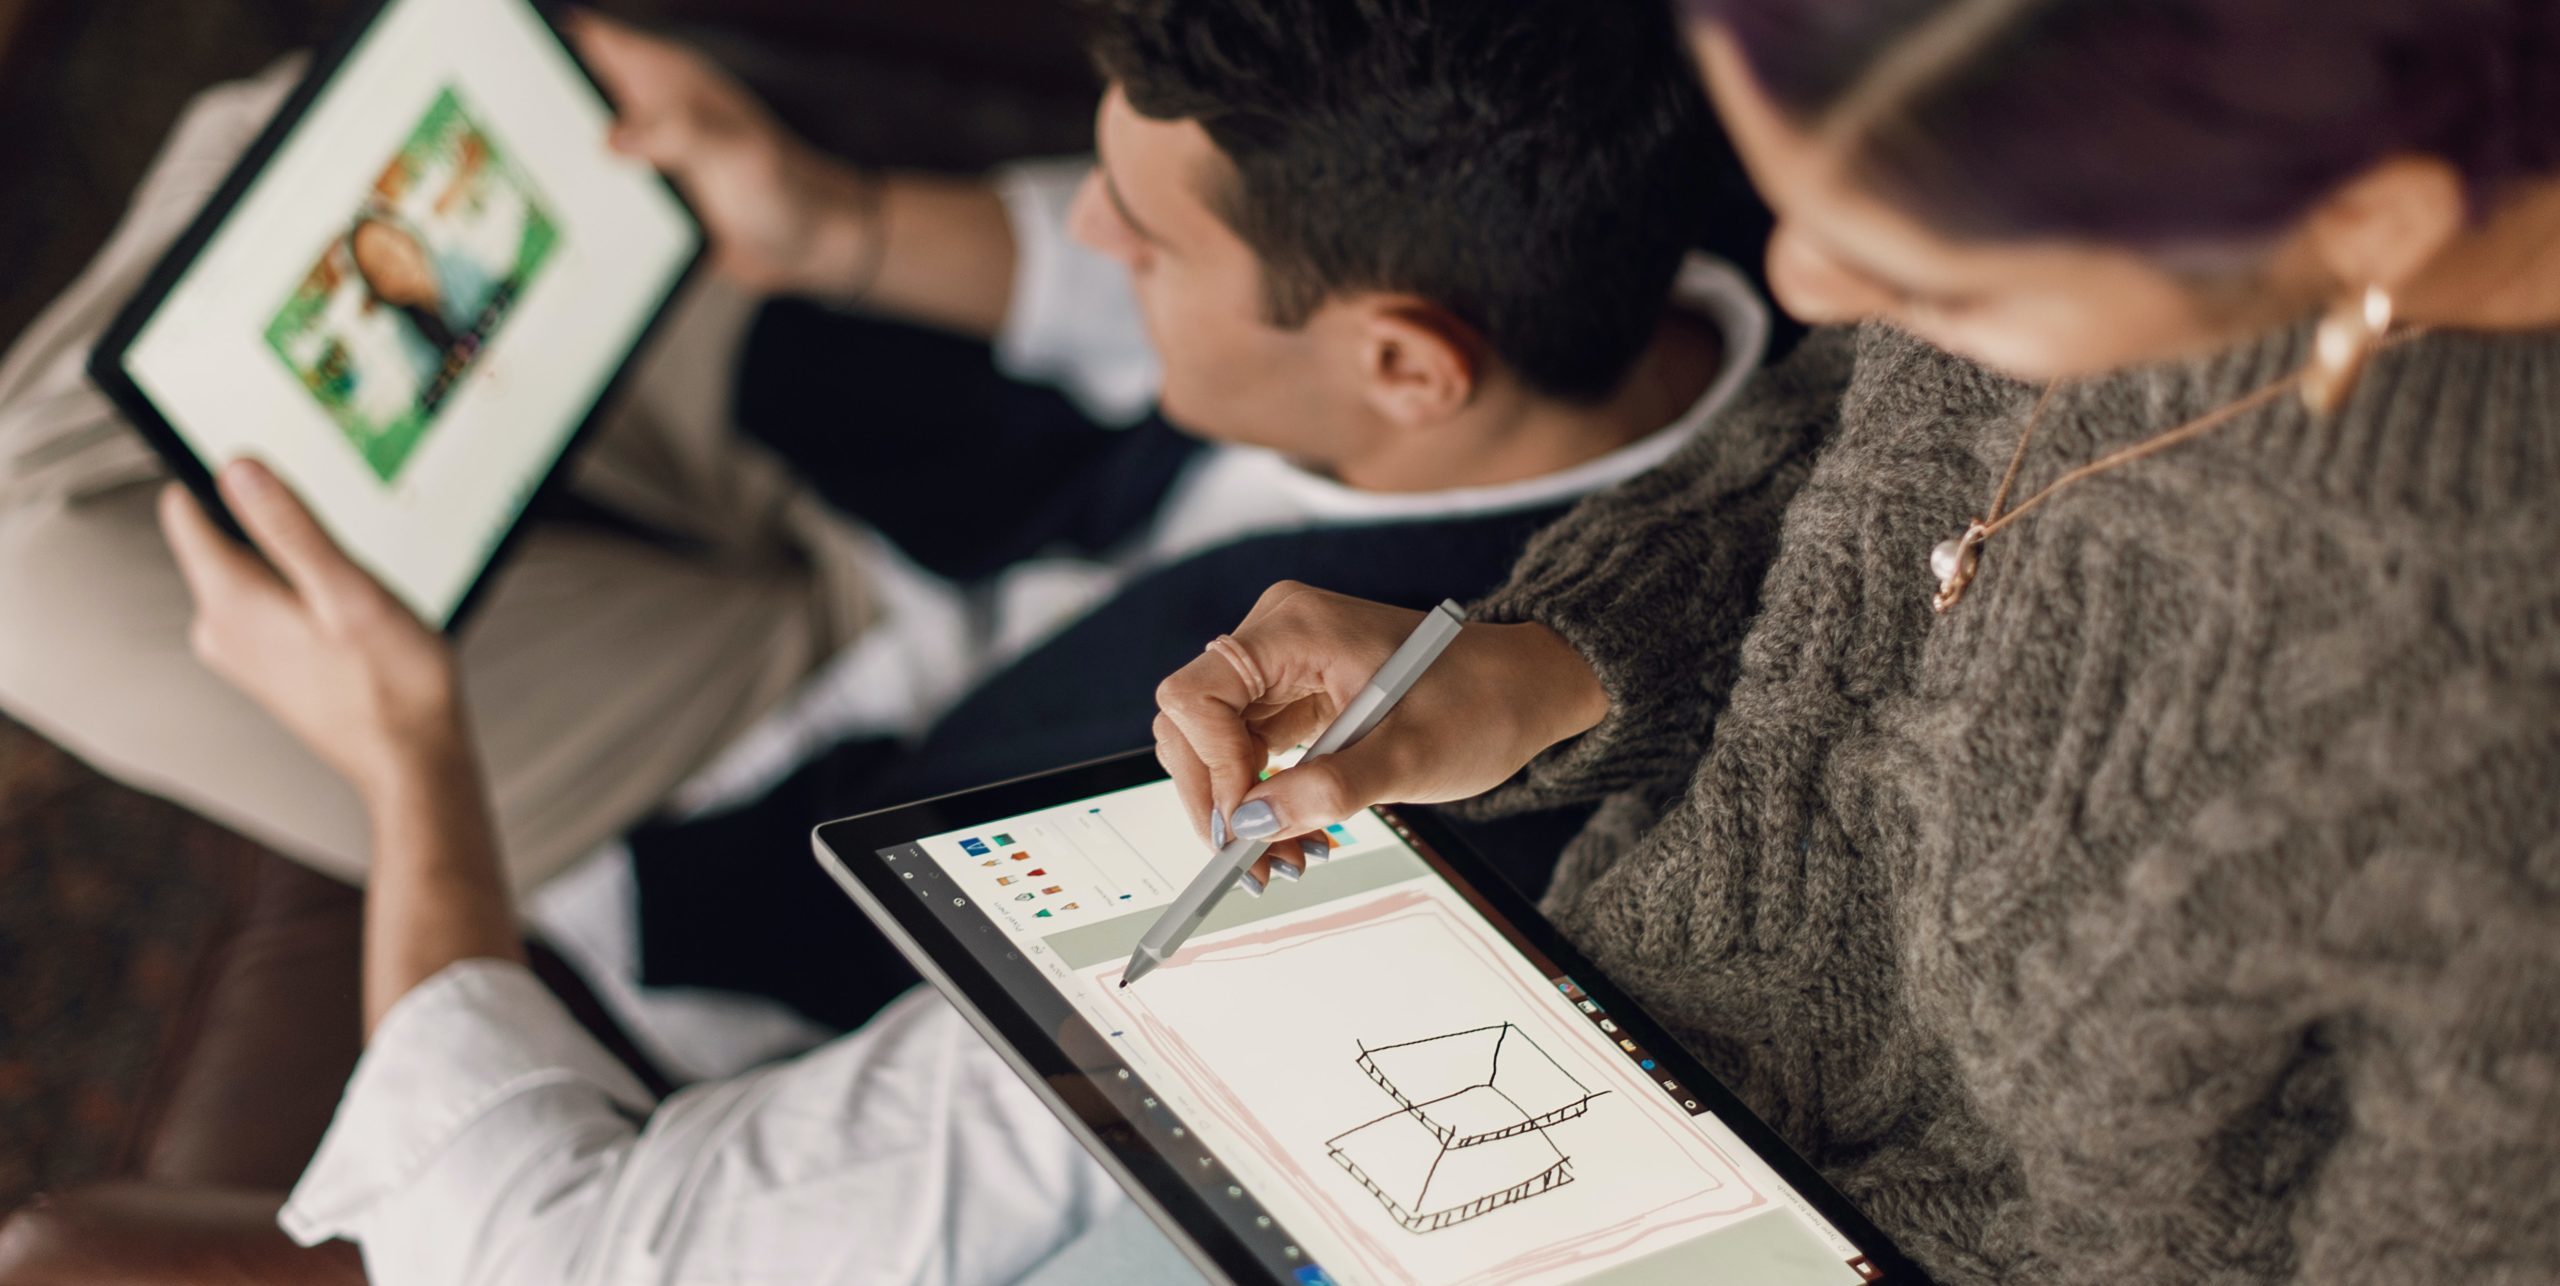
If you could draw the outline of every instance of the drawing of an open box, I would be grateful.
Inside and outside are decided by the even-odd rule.
[[[1598,1094],[1584,1086],[1516,1026],[1507,1022],[1373,1049],[1363,1045],[1356,1064],[1395,1104],[1395,1109],[1328,1140],[1329,1156],[1374,1195],[1405,1229],[1418,1233],[1443,1229],[1571,1183],[1572,1161],[1548,1131],[1585,1114]]]

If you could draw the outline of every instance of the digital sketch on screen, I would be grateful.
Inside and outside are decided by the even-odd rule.
[[[1361,1046],[1356,1065],[1397,1107],[1326,1142],[1328,1156],[1372,1193],[1407,1231],[1422,1233],[1444,1229],[1562,1187],[1574,1181],[1573,1160],[1553,1136],[1559,1127],[1584,1115],[1600,1095],[1577,1080],[1515,1025],[1507,1022],[1380,1047]]]

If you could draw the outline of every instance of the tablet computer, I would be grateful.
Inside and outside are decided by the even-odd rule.
[[[612,107],[549,21],[529,0],[377,0],[331,45],[92,352],[90,374],[221,521],[238,533],[211,486],[212,470],[244,453],[262,458],[293,486],[343,548],[431,625],[449,629],[461,616],[522,519],[705,249],[701,224],[672,186],[646,165],[608,152]]]
[[[985,1036],[1203,1272],[1238,1283],[1585,1283],[1597,1286],[1854,1286],[1924,1281],[1866,1220],[1571,948],[1528,904],[1428,813],[1378,807],[1327,831],[1333,854],[1300,881],[1225,900],[1174,960],[1125,990],[1118,981],[1136,941],[1209,856],[1150,751],[820,826],[812,842],[830,874]]]

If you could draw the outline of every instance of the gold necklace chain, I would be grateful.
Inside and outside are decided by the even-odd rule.
[[[1931,568],[1941,584],[1933,605],[1940,614],[1949,611],[1960,601],[1979,570],[1979,548],[1984,542],[2069,486],[2197,438],[2299,387],[2308,376],[2308,367],[2278,379],[2204,415],[2070,470],[2012,509],[2003,509],[2019,475],[2031,442],[2061,384],[2049,383],[2030,412],[2029,420],[1985,516],[1973,519],[1964,533],[1938,545],[1931,554]],[[2373,346],[2376,352],[2418,337],[2424,329],[2411,327],[2379,339]]]

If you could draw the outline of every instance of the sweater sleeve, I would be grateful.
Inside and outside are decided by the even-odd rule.
[[[1753,616],[1761,581],[1776,554],[1783,515],[1834,421],[1853,362],[1853,332],[1845,329],[1817,334],[1757,381],[1736,405],[1663,466],[1611,492],[1592,497],[1534,541],[1506,584],[1475,609],[1478,620],[1541,623],[1558,632],[1593,666],[1610,698],[1610,711],[1598,727],[1543,754],[1510,783],[1467,807],[1473,815],[1494,816],[1558,807],[1678,781],[1692,770],[1737,671],[1741,642]]]

